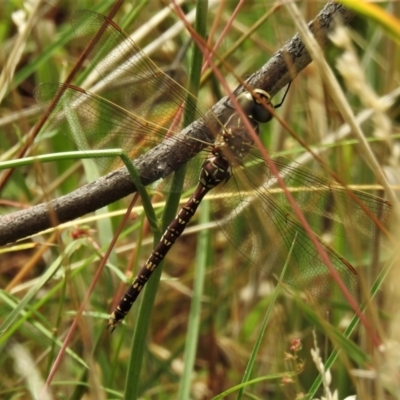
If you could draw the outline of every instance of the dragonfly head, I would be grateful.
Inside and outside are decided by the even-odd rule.
[[[274,107],[270,100],[270,95],[265,91],[261,89],[255,89],[251,92],[245,91],[238,96],[237,100],[239,104],[248,117],[259,123],[265,123],[270,121],[273,116],[270,109]]]

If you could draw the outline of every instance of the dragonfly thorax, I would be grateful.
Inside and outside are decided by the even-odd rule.
[[[242,118],[235,112],[229,119],[225,125],[219,141],[216,144],[213,153],[217,153],[222,155],[229,161],[230,165],[234,167],[240,165],[243,158],[250,150],[254,142],[246,127],[243,122]],[[258,133],[258,123],[250,118],[248,121],[257,135]]]

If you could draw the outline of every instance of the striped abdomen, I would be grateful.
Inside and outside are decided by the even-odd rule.
[[[118,324],[122,321],[131,308],[146,283],[155,269],[160,263],[176,240],[182,233],[204,197],[209,191],[221,182],[229,179],[231,175],[231,170],[228,162],[223,156],[214,154],[203,163],[198,184],[194,193],[185,205],[180,210],[178,214],[165,231],[161,239],[152,252],[150,256],[129,288],[122,298],[110,317],[108,327],[113,331]]]

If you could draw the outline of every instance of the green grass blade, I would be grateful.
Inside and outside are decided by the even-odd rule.
[[[177,399],[184,400],[190,398],[190,392],[197,348],[201,318],[201,307],[206,271],[208,256],[210,250],[210,229],[205,229],[200,232],[198,236],[198,244],[195,263],[196,268],[195,271],[193,293],[188,321],[188,325],[183,362],[184,366],[184,370],[180,380],[180,384]],[[210,220],[210,205],[209,201],[203,201],[201,208],[200,220],[199,221],[200,225],[207,224]]]
[[[269,320],[275,303],[279,293],[279,289],[283,281],[290,258],[291,254],[296,242],[296,237],[292,243],[288,256],[282,270],[278,283],[277,287],[273,294],[271,301],[269,305],[258,336],[245,371],[242,382],[244,384],[249,381],[251,373],[253,369],[256,359],[259,350],[266,330],[268,325]],[[238,400],[242,400],[246,386],[242,386],[239,391],[237,398]]]

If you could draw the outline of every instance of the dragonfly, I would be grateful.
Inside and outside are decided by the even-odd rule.
[[[217,223],[231,243],[254,265],[276,271],[291,246],[295,242],[285,277],[285,282],[321,298],[340,304],[346,304],[346,299],[332,277],[328,268],[304,228],[294,215],[285,194],[271,190],[277,179],[253,142],[249,129],[258,134],[260,125],[271,120],[273,107],[269,94],[260,88],[245,91],[236,97],[242,113],[227,105],[229,115],[225,121],[219,121],[209,112],[204,115],[188,98],[192,97],[186,89],[159,68],[121,28],[105,16],[91,11],[78,11],[73,14],[72,21],[76,36],[86,47],[102,28],[103,34],[92,47],[88,57],[106,85],[112,89],[110,94],[97,95],[71,84],[47,83],[40,84],[35,91],[36,100],[44,110],[57,95],[61,98],[49,114],[49,121],[57,126],[83,150],[111,148],[123,148],[133,157],[145,157],[148,150],[160,144],[174,156],[176,150],[192,153],[201,153],[188,163],[189,182],[196,176],[197,184],[192,195],[173,220],[109,318],[108,328],[112,331],[123,321],[154,271],[183,232],[205,195],[212,190],[221,194],[213,203],[213,211],[218,217]],[[313,174],[308,169],[282,157],[274,157],[272,162],[287,186],[293,188],[293,196],[304,212],[310,225],[316,229],[326,220],[333,220],[337,235],[355,226],[361,237],[371,239],[377,227],[363,208],[383,223],[388,220],[391,210],[390,202],[361,191],[353,191],[359,201],[350,200],[345,187]],[[179,109],[192,106],[193,115],[210,127],[211,137],[206,141],[176,134],[182,128],[175,126],[171,135],[171,127]],[[317,236],[318,240],[353,297],[358,295],[357,272],[349,262]],[[145,182],[148,177],[145,170],[141,178]],[[116,165],[105,165],[110,169]]]

